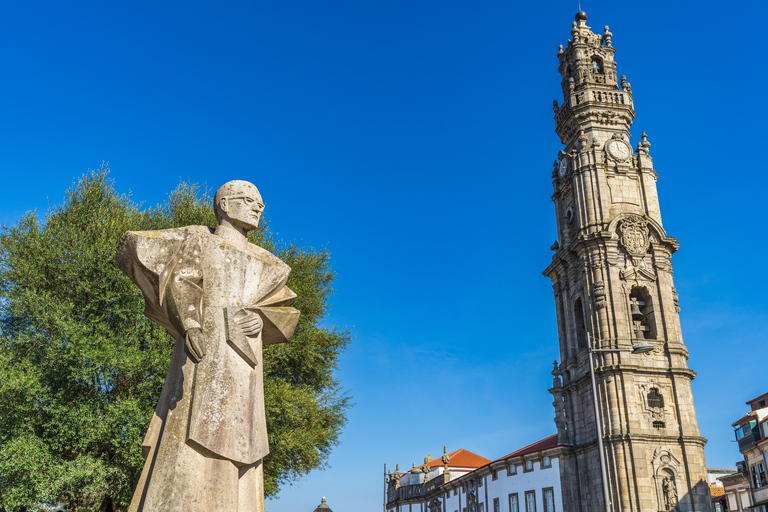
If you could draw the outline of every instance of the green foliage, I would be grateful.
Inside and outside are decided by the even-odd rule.
[[[128,230],[149,230],[191,225],[216,226],[209,193],[192,184],[182,183],[161,206],[145,209],[114,191],[106,167],[83,176],[67,194],[63,205],[51,209],[42,223],[33,212],[0,233],[0,483],[0,508],[10,512],[22,509],[43,510],[52,505],[75,511],[95,511],[108,495],[119,510],[128,506],[144,462],[140,447],[164,381],[174,343],[166,331],[143,317],[143,298],[137,287],[113,264],[119,238]],[[332,447],[337,444],[349,403],[333,373],[350,334],[321,327],[334,276],[327,251],[301,248],[276,242],[265,226],[250,235],[252,241],[276,253],[293,268],[288,285],[299,294],[296,306],[302,313],[292,343],[265,349],[265,398],[271,453],[265,461],[266,495],[275,495],[280,486],[316,468],[323,467]]]

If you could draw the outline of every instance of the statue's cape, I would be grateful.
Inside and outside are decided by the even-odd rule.
[[[138,285],[145,298],[145,316],[167,329],[174,338],[183,338],[183,333],[170,321],[166,312],[165,301],[169,279],[178,264],[195,249],[196,235],[213,236],[213,230],[205,226],[189,226],[182,228],[141,232],[128,232],[121,241],[116,258],[117,266]],[[264,264],[255,289],[243,290],[245,296],[241,307],[259,312],[264,324],[262,339],[265,345],[287,342],[291,337],[298,322],[299,312],[291,307],[296,297],[295,293],[285,286],[291,268],[268,251],[252,244],[247,248],[256,254]]]
[[[190,397],[189,422],[185,433],[188,440],[217,455],[239,463],[250,464],[264,457],[269,451],[264,413],[262,371],[262,345],[288,342],[298,322],[299,312],[291,306],[297,296],[285,285],[291,268],[266,250],[251,244],[244,248],[231,245],[204,226],[189,226],[183,228],[155,231],[125,233],[118,250],[116,264],[140,287],[145,299],[145,316],[166,328],[178,343],[183,343],[186,330],[193,327],[201,327],[207,346],[206,355],[195,366],[193,392]],[[160,438],[164,422],[175,396],[170,386],[172,366],[144,443],[145,454]],[[263,325],[261,333],[256,338],[246,336],[226,318],[239,312],[253,311],[261,317]]]

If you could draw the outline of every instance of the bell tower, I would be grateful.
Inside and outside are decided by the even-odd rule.
[[[556,306],[561,363],[555,362],[553,389],[555,417],[560,442],[570,447],[561,467],[565,512],[591,512],[710,511],[710,502],[703,448],[706,442],[699,433],[690,385],[696,373],[687,367],[688,352],[681,334],[678,299],[673,280],[671,257],[679,245],[663,228],[656,186],[656,177],[645,132],[633,151],[629,130],[635,114],[632,88],[624,75],[618,75],[611,33],[606,25],[602,35],[591,32],[585,12],[579,12],[572,26],[570,41],[557,52],[564,102],[554,102],[555,129],[563,146],[557,157],[552,174],[558,238],[553,245],[554,257],[544,273],[552,281]],[[590,370],[590,358],[594,365],[594,396]],[[638,342],[644,344],[646,353],[639,353]],[[599,458],[602,443],[605,462]]]

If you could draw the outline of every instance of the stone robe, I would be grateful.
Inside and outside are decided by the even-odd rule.
[[[191,226],[184,228],[145,232],[128,232],[122,239],[116,260],[118,266],[139,286],[145,297],[145,315],[166,328],[176,341],[166,380],[142,447],[146,462],[130,507],[129,512],[259,511],[263,505],[263,482],[261,460],[269,453],[263,397],[262,345],[289,341],[298,320],[299,312],[291,307],[296,295],[285,286],[291,268],[270,253],[254,245],[236,247],[203,226]],[[197,364],[189,358],[185,349],[186,331],[202,328],[205,355]],[[264,326],[258,336],[246,336],[236,322],[248,312],[258,313]]]

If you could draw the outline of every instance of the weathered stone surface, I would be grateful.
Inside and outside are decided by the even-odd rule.
[[[141,288],[145,298],[145,315],[165,328],[177,340],[169,371],[141,451],[147,460],[129,510],[133,512],[214,511],[263,512],[263,485],[262,460],[269,452],[263,398],[262,345],[289,341],[298,320],[299,312],[291,307],[296,295],[285,286],[291,268],[269,252],[248,242],[246,232],[257,228],[263,207],[257,188],[248,182],[234,181],[224,185],[215,193],[214,204],[219,225],[215,231],[203,226],[144,232],[127,232],[117,252],[116,264]]]
[[[561,362],[553,373],[563,381],[550,390],[555,398],[555,418],[560,442],[573,447],[561,465],[564,504],[569,504],[565,512],[605,510],[587,346],[589,336],[596,348],[613,352],[595,352],[596,384],[606,461],[608,488],[613,511],[636,512],[673,510],[710,511],[703,447],[705,443],[698,430],[691,389],[694,372],[687,367],[688,352],[682,338],[677,295],[674,288],[671,257],[679,245],[663,228],[649,143],[644,133],[634,153],[629,145],[629,130],[634,117],[633,93],[624,75],[618,80],[612,37],[606,26],[603,36],[593,33],[586,24],[586,15],[582,13],[573,23],[569,44],[558,52],[564,99],[554,110],[556,130],[564,146],[552,174],[558,233],[553,261],[544,272],[553,282],[558,324]],[[656,348],[648,354],[631,353],[631,346],[642,340],[652,343]]]

